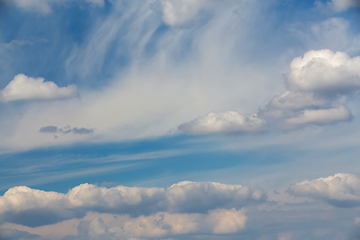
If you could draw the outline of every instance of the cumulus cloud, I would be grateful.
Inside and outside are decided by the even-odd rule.
[[[212,112],[203,117],[199,117],[199,118],[187,123],[185,123],[179,126],[179,129],[187,133],[192,134],[205,134],[221,132],[222,133],[235,133],[258,132],[266,130],[266,124],[265,120],[258,118],[257,114],[254,114],[248,117],[245,117],[238,113],[233,111],[227,111],[229,112],[217,113]]]
[[[334,206],[339,207],[352,207],[360,205],[360,179],[356,175],[343,173],[339,173],[325,178],[321,178],[309,181],[307,180],[304,181],[291,186],[287,191],[289,193],[295,196],[309,198],[313,199],[322,200]]]
[[[179,126],[179,130],[192,134],[227,133],[259,132],[269,129],[288,130],[300,128],[310,125],[322,126],[351,120],[352,116],[350,109],[346,106],[339,103],[339,97],[346,96],[352,94],[360,90],[360,57],[349,57],[345,52],[334,52],[327,49],[316,51],[312,50],[304,54],[304,56],[293,59],[290,65],[290,71],[285,78],[287,89],[279,95],[274,96],[270,102],[257,113],[246,118],[238,113],[233,111],[222,113],[211,113],[205,116]]]
[[[304,54],[304,56],[295,58],[290,65],[290,72],[286,79],[286,83],[289,90],[294,91],[310,92],[322,95],[327,95],[335,97],[339,94],[344,94],[356,91],[360,89],[360,57],[351,58],[345,52],[334,52],[327,49],[316,51],[312,50]]]
[[[23,74],[17,74],[14,78],[4,89],[0,91],[0,101],[5,102],[15,101],[22,100],[48,100],[63,99],[72,98],[78,96],[77,89],[75,85],[70,85],[66,87],[58,87],[55,83],[50,81],[46,81],[42,78],[35,78],[29,77]]]
[[[266,194],[260,190],[252,190],[245,186],[237,185],[229,185],[217,183],[180,182],[166,189],[162,188],[145,188],[118,186],[111,188],[100,187],[89,184],[82,184],[72,189],[66,194],[37,190],[22,186],[9,189],[0,199],[0,221],[16,223],[32,227],[55,223],[67,219],[83,217],[88,211],[103,213],[126,214],[135,217],[143,215],[150,215],[158,212],[181,213],[205,213],[220,208],[230,209],[234,208],[239,209],[246,205],[263,203],[266,199]]]
[[[242,210],[232,209],[221,209],[211,210],[205,214],[194,213],[188,214],[173,214],[165,212],[156,213],[149,216],[142,216],[135,218],[131,218],[116,225],[116,227],[110,227],[98,216],[90,221],[81,221],[78,227],[78,236],[68,236],[62,239],[64,240],[77,239],[127,239],[150,238],[159,238],[168,237],[176,235],[193,234],[234,234],[244,229],[246,224],[247,219]]]
[[[51,5],[54,4],[59,4],[63,3],[67,1],[73,1],[71,0],[6,0],[10,3],[14,4],[18,7],[26,11],[32,11],[39,12],[43,14],[46,14],[51,13]],[[100,6],[104,6],[104,0],[83,0],[86,2]],[[79,1],[81,0],[77,0],[75,1]]]

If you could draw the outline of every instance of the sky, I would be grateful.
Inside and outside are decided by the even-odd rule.
[[[0,5],[0,240],[32,239],[37,240],[219,240],[360,240],[360,111],[360,1],[356,0],[33,0],[1,0]]]

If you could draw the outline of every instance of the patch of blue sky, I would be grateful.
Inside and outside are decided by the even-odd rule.
[[[86,182],[92,183],[111,182],[127,185],[133,185],[140,184],[152,179],[170,178],[162,183],[157,183],[163,186],[177,181],[188,180],[196,180],[188,176],[202,172],[233,168],[237,166],[243,169],[238,174],[243,174],[247,169],[279,164],[286,160],[286,154],[276,147],[260,149],[249,151],[222,151],[218,149],[211,143],[204,144],[200,142],[189,147],[188,137],[181,136],[176,138],[162,138],[154,140],[126,143],[117,143],[93,145],[85,145],[33,150],[21,153],[5,154],[1,156],[2,172],[1,179],[7,179],[1,187],[2,192],[8,188],[25,182],[31,186],[40,187],[44,189],[52,189],[56,191],[64,191],[81,183]]]
[[[76,78],[69,78],[65,70],[64,62],[75,46],[84,44],[87,39],[88,33],[95,22],[105,16],[109,11],[110,7],[108,3],[102,8],[91,8],[79,5],[76,1],[64,4],[54,5],[51,14],[44,14],[24,11],[12,5],[7,5],[3,15],[1,17],[0,28],[2,44],[14,44],[11,48],[7,50],[6,56],[8,63],[8,68],[3,68],[0,73],[1,85],[3,86],[13,78],[16,74],[21,73],[34,77],[42,77],[49,81],[53,81],[60,86],[66,85],[70,83],[75,83],[79,84]]]

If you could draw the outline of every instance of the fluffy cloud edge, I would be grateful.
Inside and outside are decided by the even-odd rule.
[[[29,77],[23,74],[17,74],[7,85],[4,89],[0,91],[0,101],[5,103],[10,101],[33,100],[55,100],[73,98],[79,96],[76,85],[69,85],[66,87],[59,87],[53,82],[47,81],[43,78],[35,78]]]
[[[227,111],[229,112],[216,113],[212,112],[206,115],[207,116],[200,117],[190,122],[182,124],[178,127],[178,129],[187,133],[195,135],[200,134],[225,133],[250,133],[261,132],[266,131],[267,127],[265,120],[258,118],[257,114],[245,117],[237,112],[233,111]]]
[[[360,206],[360,180],[357,175],[346,173],[337,173],[337,174],[323,178],[316,179],[312,180],[306,180],[302,182],[297,183],[289,187],[290,188],[286,191],[290,194],[297,197],[305,197],[311,199],[320,200],[324,201],[333,206],[342,208]]]
[[[171,186],[166,189],[162,188],[147,188],[119,186],[111,188],[100,187],[90,184],[83,184],[71,189],[66,194],[55,192],[49,192],[33,189],[23,186],[15,187],[8,190],[0,199],[0,222],[10,222],[32,227],[51,224],[74,218],[82,218],[89,211],[101,213],[127,214],[133,217],[146,216],[159,212],[167,212],[173,214],[204,214],[220,208],[227,209],[240,209],[245,206],[261,204],[266,201],[266,195],[264,191],[257,189],[253,190],[248,187],[239,185],[230,185],[211,182],[181,182]],[[33,216],[30,218],[25,216]]]
[[[352,57],[343,52],[334,52],[328,49],[312,50],[307,52],[302,56],[294,58],[290,65],[290,73],[285,76],[286,89],[282,94],[274,96],[264,108],[260,108],[258,112],[248,117],[242,115],[233,111],[218,113],[213,112],[189,122],[179,125],[178,129],[188,134],[198,135],[205,134],[218,134],[255,133],[270,130],[278,130],[287,131],[301,128],[312,125],[320,126],[329,125],[345,121],[350,121],[353,117],[349,108],[343,104],[339,104],[339,100],[341,96],[348,96],[360,90],[360,56]]]

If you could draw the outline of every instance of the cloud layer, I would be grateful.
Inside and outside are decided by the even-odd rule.
[[[58,87],[55,83],[50,81],[46,81],[42,78],[35,78],[29,77],[23,74],[17,74],[14,78],[4,89],[0,91],[0,101],[5,102],[24,100],[51,100],[72,98],[78,96],[77,89],[75,85],[70,85],[66,87]]]
[[[207,213],[211,210],[221,208],[230,209],[234,208],[239,209],[246,205],[257,204],[262,203],[266,198],[265,193],[260,190],[252,190],[247,187],[236,185],[227,185],[218,183],[192,182],[181,182],[166,189],[160,188],[145,188],[118,186],[111,188],[99,187],[89,184],[82,184],[72,189],[66,194],[37,190],[22,186],[9,189],[0,199],[0,222],[10,222],[32,227],[50,224],[69,219],[83,217],[88,211],[103,213],[126,214],[135,217],[143,215],[149,215],[160,212],[177,213]]]
[[[219,209],[215,210],[211,210],[206,214],[200,214],[196,213],[190,214],[172,214],[165,212],[156,213],[149,216],[142,216],[135,218],[128,219],[119,224],[115,227],[108,227],[101,217],[96,217],[90,221],[81,221],[78,227],[78,236],[68,236],[62,239],[67,240],[74,239],[120,239],[159,238],[168,237],[176,235],[195,234],[234,234],[244,229],[247,219],[242,210],[230,209]]]
[[[211,113],[204,117],[201,117],[191,122],[185,123],[179,126],[179,130],[192,134],[227,133],[233,133],[256,132],[267,129],[291,130],[310,125],[317,125],[319,126],[332,124],[343,121],[348,121],[352,119],[352,114],[348,107],[340,103],[339,99],[343,96],[347,96],[360,90],[360,57],[351,58],[345,52],[334,52],[327,49],[316,51],[312,50],[304,54],[304,56],[293,59],[290,65],[290,72],[286,75],[285,80],[287,88],[282,94],[274,96],[270,102],[256,114],[246,118],[238,113],[232,111],[224,113]]]
[[[291,186],[287,191],[289,193],[295,196],[301,197],[305,197],[313,199],[322,200],[334,206],[341,207],[352,207],[360,205],[360,179],[356,175],[343,173],[339,173],[325,178],[321,178],[309,181],[307,180],[304,181]]]

